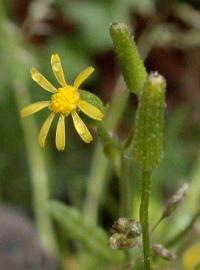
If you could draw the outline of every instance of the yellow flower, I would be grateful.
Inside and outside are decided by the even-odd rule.
[[[39,143],[43,148],[45,145],[46,138],[53,120],[57,113],[59,117],[56,130],[56,136],[55,140],[57,149],[61,151],[65,149],[65,117],[71,114],[73,120],[74,126],[79,135],[85,143],[89,143],[93,140],[92,136],[88,129],[77,113],[78,110],[80,110],[88,116],[96,120],[102,120],[103,114],[99,109],[85,101],[81,99],[79,91],[78,91],[80,86],[91,74],[95,69],[92,67],[88,67],[77,76],[75,80],[73,85],[67,84],[64,75],[59,55],[54,53],[51,57],[51,64],[53,72],[57,80],[61,86],[57,89],[36,69],[32,67],[31,72],[32,79],[40,85],[44,89],[52,93],[51,100],[45,101],[40,101],[29,105],[21,110],[21,116],[25,117],[37,112],[47,107],[51,112],[47,119],[44,122],[41,128],[39,135]]]
[[[186,250],[183,255],[183,266],[184,270],[189,270],[200,269],[194,267],[198,267],[196,266],[200,264],[200,243],[198,242],[193,245]]]

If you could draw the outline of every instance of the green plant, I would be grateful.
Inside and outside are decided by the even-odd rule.
[[[191,122],[191,126],[185,125],[186,118],[189,114],[190,105],[179,107],[175,102],[177,110],[169,108],[164,119],[165,109],[166,82],[164,77],[157,72],[148,72],[143,60],[154,45],[163,46],[174,46],[182,50],[199,44],[199,31],[195,19],[198,13],[188,5],[174,2],[172,11],[167,9],[162,15],[160,9],[155,10],[156,4],[152,0],[134,1],[129,0],[91,1],[36,1],[31,1],[25,22],[20,29],[14,19],[10,20],[10,4],[0,5],[0,31],[3,38],[0,40],[2,69],[0,73],[2,94],[0,99],[1,107],[0,173],[1,183],[0,195],[2,202],[8,201],[26,209],[31,216],[33,208],[35,221],[43,249],[61,262],[63,269],[99,270],[152,269],[181,269],[182,261],[186,270],[189,264],[199,268],[198,251],[198,241],[193,247],[193,235],[198,233],[193,229],[199,217],[199,155],[197,151],[199,126]],[[63,70],[67,70],[67,86],[57,54],[52,57],[53,69],[56,78],[61,85],[60,90],[50,87],[56,100],[54,104],[44,103],[57,117],[59,112],[62,119],[57,137],[57,149],[64,150],[64,118],[69,112],[74,115],[73,107],[77,105],[77,110],[86,125],[79,121],[75,125],[76,129],[85,142],[89,143],[93,136],[95,144],[86,145],[76,138],[70,117],[67,118],[67,147],[63,153],[55,151],[52,133],[47,134],[52,119],[51,115],[45,123],[40,134],[40,143],[43,147],[46,139],[47,148],[41,149],[37,142],[37,129],[45,111],[33,118],[22,120],[19,114],[20,110],[32,100],[45,100],[45,93],[37,91],[29,73],[32,66],[37,66],[53,82],[53,77],[47,64],[49,55],[57,51],[62,57]],[[105,107],[99,96],[78,88],[79,99],[89,104],[85,116],[75,102],[63,104],[63,100],[73,99],[73,86],[68,83],[79,71],[92,64],[97,70],[87,83],[96,94],[101,86],[96,85],[104,74],[109,82],[109,100]],[[147,24],[136,42],[128,26],[130,9],[134,13],[141,9],[142,14],[148,14]],[[112,88],[112,77],[106,68],[109,67],[105,55],[113,46],[122,72],[117,79],[116,86]],[[171,196],[182,177],[192,180],[191,190],[187,197],[188,202],[181,213],[173,214],[188,192],[190,185],[188,181],[176,192]],[[171,13],[175,16],[176,16],[191,28],[187,31],[164,19]],[[33,68],[32,73],[33,79],[45,88],[44,77]],[[70,32],[62,32],[52,31],[60,21]],[[37,41],[37,34],[48,36],[41,44]],[[111,22],[123,19],[125,23],[113,23],[110,28],[110,39],[108,28]],[[78,78],[89,74],[94,70],[90,68]],[[93,119],[87,117],[93,107]],[[98,60],[103,62],[103,69],[99,68]],[[192,254],[196,254],[195,262],[191,262]],[[57,91],[64,94],[61,101]],[[36,43],[29,38],[36,37]],[[193,165],[196,156],[198,161]],[[164,138],[164,125],[166,129]],[[164,201],[169,197],[168,203]]]

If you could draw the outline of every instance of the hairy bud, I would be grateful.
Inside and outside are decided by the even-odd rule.
[[[176,259],[176,255],[175,254],[171,252],[162,245],[160,244],[154,244],[152,247],[153,251],[159,256],[166,260],[170,261]]]
[[[133,248],[135,245],[134,239],[128,239],[125,234],[114,233],[110,238],[110,245],[112,249],[126,249]]]
[[[113,41],[115,49],[124,78],[129,90],[136,94],[138,96],[139,96],[143,88],[147,75],[147,73],[144,65],[134,40],[126,24],[122,23],[113,23],[110,28],[111,37]]]
[[[126,234],[127,238],[133,238],[138,237],[141,233],[141,224],[139,222],[132,219],[129,219],[124,217],[120,217],[117,221],[115,221],[113,226],[112,227],[115,231],[124,234]]]
[[[147,171],[151,171],[158,166],[163,157],[163,140],[164,118],[165,107],[166,107],[165,101],[166,83],[164,77],[156,72],[152,72],[148,77],[145,84],[144,89],[139,99],[139,106],[136,114],[135,125],[135,130],[133,139],[134,155],[135,160],[138,166],[142,170]]]
[[[166,217],[170,216],[176,209],[181,202],[183,200],[187,193],[189,189],[189,183],[184,183],[173,196],[169,199],[165,209],[163,213],[163,218]]]

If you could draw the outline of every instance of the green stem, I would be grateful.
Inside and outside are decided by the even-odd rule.
[[[142,235],[143,245],[144,265],[144,269],[146,270],[150,270],[150,249],[149,230],[148,214],[149,200],[150,193],[151,177],[151,172],[143,170],[141,174],[142,178],[142,191],[140,209],[140,220],[142,227]]]
[[[164,217],[165,216],[161,216],[157,222],[155,224],[151,230],[151,233],[153,233],[161,222],[163,221]]]
[[[120,157],[122,149],[122,147],[121,145],[116,138],[114,138],[109,131],[109,129],[105,127],[102,123],[99,123],[97,127],[97,131],[102,143],[105,156],[108,158],[113,165],[116,172],[117,176],[119,176],[120,166]]]
[[[125,157],[124,151],[122,149],[121,158],[121,164],[119,181],[120,187],[120,216],[129,217],[131,217],[131,204],[132,206],[131,199],[131,190],[130,179],[129,168],[129,164],[127,161]]]
[[[111,166],[109,161],[105,155],[103,151],[101,142],[97,142],[93,155],[91,168],[87,186],[86,194],[86,198],[83,211],[84,215],[84,219],[92,224],[96,224],[98,219],[98,211],[101,201],[103,201],[102,195],[103,195],[109,178],[113,171],[113,167]],[[127,101],[129,97],[129,91],[127,91],[124,83],[122,77],[120,77],[117,83],[111,103],[108,112],[104,121],[106,127],[112,132],[114,132],[118,126],[122,116],[125,108],[127,104]]]

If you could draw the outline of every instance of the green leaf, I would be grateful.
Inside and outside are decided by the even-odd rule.
[[[62,203],[55,201],[51,201],[49,204],[49,210],[53,217],[57,222],[61,224],[66,233],[71,239],[78,240],[84,247],[88,249],[88,251],[95,255],[100,257],[106,261],[116,263],[122,260],[123,256],[119,251],[112,250],[108,245],[108,238],[105,232],[100,228],[96,226],[88,224],[84,222],[83,218],[78,210],[72,207],[67,206]]]

